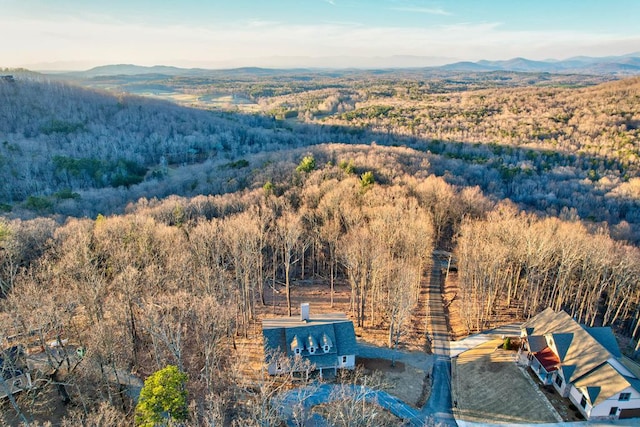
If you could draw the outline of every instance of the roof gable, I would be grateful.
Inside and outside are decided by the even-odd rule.
[[[591,405],[595,406],[617,394],[631,386],[631,383],[623,376],[616,371],[608,362],[574,382],[574,386],[583,393]]]
[[[301,351],[304,347],[304,345],[297,335],[294,335],[290,342],[290,343],[289,347],[291,352],[295,352],[297,348]]]
[[[571,345],[574,338],[574,333],[555,333],[550,335],[553,340],[552,344],[555,349],[560,361],[564,361],[566,357]]]
[[[323,347],[327,346],[329,347],[333,347],[333,342],[329,336],[325,333],[323,333],[321,340],[322,345]]]
[[[564,366],[568,368],[563,374],[565,380],[571,382],[590,372],[606,362],[612,355],[609,351],[564,311],[555,312],[548,308],[522,325],[524,331],[530,327],[534,329],[535,335],[545,335],[553,340],[553,347]]]
[[[586,387],[588,402],[593,406],[597,399],[599,395],[602,388],[599,386],[587,386],[589,387]]]
[[[562,373],[562,377],[566,380],[564,381],[570,382],[572,378],[572,376],[576,370],[577,367],[574,365],[563,365],[559,368]]]
[[[640,393],[640,380],[636,378],[626,377],[625,376],[625,380],[630,383],[633,389]]]

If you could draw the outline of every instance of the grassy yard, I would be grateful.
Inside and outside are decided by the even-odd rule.
[[[501,423],[546,423],[560,421],[548,401],[531,381],[514,363],[514,352],[497,349],[503,341],[497,338],[464,353],[452,361],[452,371],[453,398],[458,404],[454,409],[456,417],[466,421]]]

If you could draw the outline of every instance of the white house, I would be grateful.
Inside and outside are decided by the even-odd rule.
[[[333,313],[310,316],[309,303],[301,304],[301,318],[286,317],[263,320],[262,325],[264,342],[265,356],[269,374],[273,375],[285,372],[288,368],[279,362],[279,356],[285,355],[293,360],[297,357],[301,360],[307,360],[314,369],[319,370],[322,375],[323,370],[351,369],[355,368],[356,341],[353,323],[343,313]]]
[[[544,384],[552,384],[559,394],[570,399],[588,420],[599,419],[616,419],[640,417],[640,366],[630,359],[622,355],[611,329],[607,327],[591,328],[580,325],[563,311],[556,312],[548,308],[522,325],[521,332],[524,348],[532,370]]]

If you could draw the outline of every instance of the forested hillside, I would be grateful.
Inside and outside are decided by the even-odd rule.
[[[245,117],[241,124],[235,118],[195,109],[182,108],[170,103],[126,95],[114,96],[44,79],[16,79],[16,83],[0,82],[0,98],[1,180],[0,197],[9,202],[23,201],[30,196],[48,196],[66,189],[75,191],[90,188],[128,186],[138,183],[151,176],[160,178],[168,166],[200,162],[224,152],[231,155],[292,145],[291,133],[275,132],[273,121],[259,116]]]
[[[636,248],[617,243],[603,233],[593,233],[574,220],[546,219],[519,212],[510,202],[493,203],[476,187],[456,187],[431,174],[423,153],[404,147],[329,144],[315,147],[312,155],[301,150],[289,160],[274,161],[272,172],[255,177],[264,185],[223,195],[142,200],[128,207],[127,214],[68,220],[63,226],[46,219],[2,222],[2,290],[0,330],[33,343],[59,339],[86,352],[82,358],[63,358],[55,347],[44,346],[43,366],[35,374],[42,387],[36,399],[30,394],[21,395],[16,403],[25,414],[35,414],[56,402],[59,396],[43,391],[61,384],[72,403],[66,413],[68,425],[108,419],[130,424],[133,410],[117,379],[132,371],[144,377],[167,365],[175,365],[188,374],[189,413],[193,424],[229,423],[260,426],[266,416],[275,423],[272,401],[277,383],[247,378],[243,368],[248,356],[235,342],[252,332],[267,295],[286,311],[292,298],[309,278],[325,287],[327,298],[332,298],[334,285],[347,286],[351,294],[350,313],[358,327],[386,330],[391,345],[404,334],[409,317],[416,306],[422,276],[430,266],[432,248],[455,240],[463,313],[469,332],[493,325],[500,310],[511,310],[515,319],[523,319],[547,305],[564,308],[585,322],[612,326],[620,333],[637,339],[640,315],[639,260]]]
[[[393,79],[387,74],[362,81],[340,77],[317,84],[304,79],[264,77],[271,89],[249,95],[263,108],[263,114],[189,108],[167,102],[125,94],[115,95],[83,88],[32,74],[17,75],[14,82],[0,81],[0,207],[10,217],[30,218],[38,215],[87,216],[123,212],[126,205],[143,197],[165,197],[171,195],[218,194],[262,186],[274,160],[293,157],[286,150],[329,142],[402,145],[416,149],[429,165],[428,171],[455,185],[478,186],[495,201],[507,198],[532,211],[553,216],[578,217],[608,228],[617,239],[635,241],[640,239],[638,156],[638,79],[573,88],[561,88],[562,80],[547,78],[547,86],[525,88],[525,75],[506,76],[494,74],[422,81],[411,75]],[[227,80],[220,91],[234,93],[234,87],[259,89],[259,82],[235,82]],[[178,81],[186,88],[198,90],[197,81]],[[503,79],[512,79],[507,88],[498,86]],[[593,84],[592,80],[574,80],[578,83]],[[279,86],[285,94],[272,95]],[[541,85],[543,77],[532,76]],[[280,115],[295,117],[281,121]]]
[[[114,95],[26,74],[0,81],[0,162],[3,218],[0,223],[0,339],[44,350],[33,375],[40,387],[17,397],[10,420],[41,414],[60,401],[56,389],[69,404],[55,416],[68,425],[97,423],[132,424],[133,408],[124,381],[132,371],[143,378],[170,364],[185,372],[191,424],[257,425],[279,419],[272,400],[281,384],[246,374],[247,353],[238,342],[254,336],[260,317],[271,308],[285,314],[295,311],[291,301],[309,280],[322,287],[331,303],[336,286],[349,294],[348,310],[358,328],[384,334],[390,347],[404,340],[434,248],[452,250],[457,261],[460,315],[469,334],[496,325],[508,315],[510,321],[525,319],[547,306],[564,309],[586,324],[611,326],[632,345],[624,350],[632,354],[640,336],[640,256],[637,248],[640,220],[638,164],[638,80],[631,80],[579,88],[509,88],[453,91],[438,94],[388,86],[388,81],[377,79],[347,89],[323,88],[256,99],[264,112],[208,111],[131,95]],[[66,357],[59,347],[81,350],[82,356]]]

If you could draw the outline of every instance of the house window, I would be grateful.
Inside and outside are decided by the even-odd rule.
[[[618,401],[629,401],[631,396],[631,393],[620,393]]]
[[[325,353],[329,352],[329,346],[327,345],[324,346],[324,351]]]
[[[22,386],[22,379],[17,379],[13,382],[13,386],[17,388],[23,387]]]
[[[585,396],[583,394],[580,404],[583,408],[586,408],[587,401]]]
[[[309,353],[312,354],[316,353],[315,352],[315,348],[314,347],[310,347],[309,349]]]
[[[347,356],[342,356],[342,363],[345,364],[347,363]]]
[[[618,407],[612,407],[610,410],[609,414],[610,416],[614,416],[617,415],[618,409]]]
[[[556,374],[556,377],[555,382],[558,387],[562,387],[563,381],[562,377],[558,374]]]
[[[279,362],[276,362],[276,371],[281,371],[282,369],[282,367],[281,362],[277,361]]]
[[[300,348],[296,348],[295,350],[295,354],[298,355],[300,354]]]

